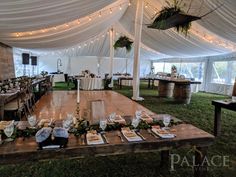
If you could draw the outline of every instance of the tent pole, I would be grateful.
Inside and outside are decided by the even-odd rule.
[[[136,14],[135,21],[135,28],[134,45],[134,55],[133,72],[133,95],[132,99],[138,101],[140,101],[144,99],[139,96],[140,78],[140,56],[141,38],[142,29],[143,17],[143,11],[144,1],[142,0],[137,0]]]
[[[109,75],[112,79],[111,78],[111,82],[109,86],[110,87],[112,88],[113,86],[113,67],[114,53],[114,46],[113,48],[114,40],[114,31],[112,27],[109,32],[110,40],[110,70]]]

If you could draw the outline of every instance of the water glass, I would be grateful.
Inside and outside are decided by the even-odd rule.
[[[163,117],[163,123],[165,127],[164,128],[164,129],[168,129],[168,124],[169,126],[170,122],[171,119],[169,115],[167,115]]]
[[[136,118],[135,117],[132,121],[131,125],[136,129],[138,126],[140,122],[140,119]]]
[[[137,119],[141,119],[142,111],[139,110],[135,112],[135,115]]]
[[[100,120],[100,121],[99,125],[103,132],[105,131],[107,125],[107,121],[105,120]]]
[[[8,138],[4,141],[10,142],[8,141],[13,141],[13,139],[11,137],[14,132],[14,121],[12,121],[12,123],[8,125],[4,128],[4,132],[7,137]]]
[[[36,116],[34,115],[30,116],[28,116],[27,119],[28,119],[28,123],[29,123],[31,127],[35,127],[35,126],[37,122]]]

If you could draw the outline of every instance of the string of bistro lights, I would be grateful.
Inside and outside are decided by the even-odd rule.
[[[12,36],[17,38],[33,36],[34,35],[40,35],[51,32],[52,33],[59,32],[65,30],[65,31],[74,28],[79,26],[77,25],[82,25],[88,23],[93,23],[93,20],[95,20],[98,18],[100,18],[105,15],[113,14],[114,11],[118,10],[122,10],[125,5],[131,6],[131,1],[129,1],[125,0],[125,1],[120,3],[117,5],[111,7],[105,8],[102,9],[97,12],[91,14],[87,16],[80,18],[77,19],[63,24],[51,27],[46,27],[38,30],[30,31],[18,32],[12,33]]]
[[[202,31],[199,29],[195,29],[191,28],[190,31],[192,34],[207,42],[212,44],[218,46],[231,50],[232,52],[235,51],[236,51],[236,47],[235,43],[228,41],[217,36],[213,34],[210,34],[206,32]],[[157,8],[149,2],[145,1],[145,3],[144,7],[145,11],[149,16],[153,21],[153,19],[151,18],[155,17],[160,10],[160,9]]]
[[[53,51],[48,52],[44,52],[40,54],[42,56],[50,54],[53,55],[58,55],[65,54],[65,55],[73,53],[77,53],[77,54],[81,51],[93,44],[94,44],[102,39],[103,41],[107,34],[108,35],[109,35],[109,31],[112,29],[108,29],[107,31],[100,34],[85,41],[73,46],[62,50],[60,49]],[[133,39],[134,38],[130,35],[126,33],[122,33],[117,31],[116,32],[113,28],[114,38],[116,41],[120,36],[124,36],[124,35],[130,38],[131,39]],[[156,54],[159,55],[164,55],[152,49],[151,49],[143,44],[141,44],[141,47],[146,50]]]
[[[128,6],[132,6],[132,0],[128,1],[127,3],[127,1],[123,2],[118,5],[112,7],[106,8],[103,9],[97,12],[92,14],[85,17],[79,18],[73,21],[67,23],[52,27],[40,29],[38,30],[25,32],[21,32],[13,33],[13,36],[17,38],[23,37],[27,37],[35,35],[45,34],[47,32],[54,32],[64,30],[68,30],[72,28],[77,27],[80,25],[88,23],[92,23],[93,20],[96,20],[96,18],[101,18],[102,16],[111,14],[116,10],[122,10],[124,6],[124,5],[128,4]],[[236,47],[234,43],[227,41],[224,39],[222,39],[215,35],[202,31],[199,30],[201,29],[195,29],[191,28],[190,31],[192,34],[207,42],[212,44],[218,46],[234,51],[236,51]],[[147,1],[144,1],[144,9],[145,11],[148,15],[151,21],[154,18],[160,10],[154,5]],[[149,51],[151,51],[156,53],[157,52],[147,47],[145,48]],[[128,36],[130,35],[124,34]]]

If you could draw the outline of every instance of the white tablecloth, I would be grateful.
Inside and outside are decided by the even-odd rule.
[[[54,74],[53,81],[53,86],[55,86],[55,83],[58,82],[65,82],[65,79],[64,74]]]
[[[121,85],[124,86],[132,86],[133,80],[121,80]]]
[[[80,78],[80,89],[85,90],[99,90],[103,89],[103,80],[100,78]]]

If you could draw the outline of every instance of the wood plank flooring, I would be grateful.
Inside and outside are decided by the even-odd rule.
[[[154,114],[150,111],[136,102],[116,92],[112,91],[80,91],[80,105],[81,115],[83,116],[84,113],[89,107],[90,102],[94,100],[103,100],[105,104],[105,115],[107,116],[113,112],[115,112],[123,116],[135,116],[135,111],[140,110],[146,111],[149,114]],[[77,95],[77,91],[54,91],[48,93],[42,97],[36,105],[36,109],[34,113],[38,119],[48,119],[52,118],[56,120],[64,119],[66,117],[67,113],[71,113],[76,114]]]

